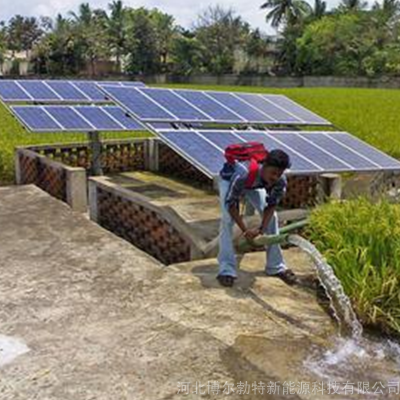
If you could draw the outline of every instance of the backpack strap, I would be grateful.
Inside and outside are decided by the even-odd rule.
[[[256,179],[259,168],[259,164],[256,159],[251,159],[250,162],[249,167],[249,171],[248,176],[246,182],[246,189],[251,189]]]

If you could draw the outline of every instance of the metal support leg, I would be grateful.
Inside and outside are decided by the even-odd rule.
[[[93,176],[99,176],[103,175],[103,173],[101,163],[101,152],[102,144],[101,146],[100,136],[99,132],[89,132],[88,135],[89,140],[89,144],[91,151],[91,163],[90,174]]]

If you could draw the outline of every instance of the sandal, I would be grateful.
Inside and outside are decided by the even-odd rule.
[[[289,285],[293,285],[299,282],[297,277],[291,269],[287,269],[277,274],[271,275],[271,276],[279,278]]]
[[[228,287],[232,287],[236,278],[236,277],[228,275],[219,275],[218,274],[217,279],[222,286]]]

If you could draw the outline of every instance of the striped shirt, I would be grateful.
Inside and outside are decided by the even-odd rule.
[[[261,179],[261,172],[262,164],[260,166],[254,182],[251,188],[246,188],[246,184],[249,174],[249,167],[250,161],[245,162],[237,162],[233,165],[227,163],[226,162],[219,175],[224,179],[230,181],[230,186],[225,199],[225,203],[227,206],[236,205],[240,202],[240,200],[244,195],[246,190],[265,189],[266,191],[266,203],[270,206],[274,206],[278,205],[286,193],[287,187],[287,178],[283,175],[274,184],[270,186]]]

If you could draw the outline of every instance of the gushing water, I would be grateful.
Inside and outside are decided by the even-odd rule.
[[[347,335],[333,338],[329,349],[318,346],[311,348],[308,356],[304,362],[304,366],[314,375],[328,381],[336,380],[341,381],[355,380],[364,384],[355,390],[363,399],[380,397],[373,388],[378,387],[380,383],[385,382],[387,386],[399,384],[400,356],[400,345],[390,340],[378,340],[363,336],[362,324],[359,322],[350,302],[332,268],[324,259],[315,246],[299,235],[289,235],[288,242],[298,247],[310,255],[316,267],[319,278],[330,300],[336,318],[342,331],[344,330]]]
[[[334,273],[332,268],[324,259],[315,246],[305,239],[298,235],[288,235],[288,242],[300,248],[311,256],[316,267],[319,278],[329,298],[337,320],[342,330],[348,331],[355,340],[362,336],[362,326],[359,322],[348,297],[344,292],[343,288],[339,280]]]

